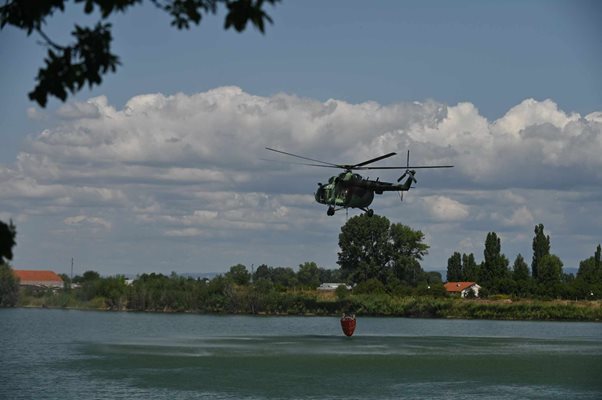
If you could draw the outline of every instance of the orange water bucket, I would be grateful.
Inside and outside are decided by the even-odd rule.
[[[356,326],[356,320],[354,315],[345,315],[340,319],[342,329],[345,335],[349,337],[352,336],[355,330]]]

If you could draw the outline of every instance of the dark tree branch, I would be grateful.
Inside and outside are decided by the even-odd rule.
[[[39,34],[43,38],[45,42],[38,42],[39,44],[44,45],[55,48],[57,50],[63,50],[67,49],[65,47],[58,44],[53,41],[45,34],[41,28],[42,27],[37,27],[36,30]]]
[[[70,91],[73,95],[86,84],[90,87],[101,84],[103,75],[109,72],[114,72],[120,63],[118,56],[111,53],[111,24],[98,22],[94,28],[76,26],[72,34],[76,41],[73,45],[63,46],[53,41],[42,29],[45,20],[57,10],[64,11],[65,0],[13,0],[0,7],[0,30],[7,24],[27,31],[28,35],[35,30],[45,42],[37,42],[49,48],[44,67],[40,68],[36,77],[37,85],[29,95],[30,99],[37,102],[41,107],[45,107],[49,96],[53,96],[65,101]],[[265,21],[272,23],[272,19],[263,9],[264,3],[275,4],[281,0],[148,0],[154,5],[173,17],[171,25],[179,29],[189,29],[191,24],[199,25],[204,14],[216,14],[219,4],[225,5],[228,11],[225,18],[224,29],[232,27],[239,32],[245,31],[248,21],[262,33],[265,33]],[[76,3],[84,3],[84,13],[91,14],[97,7],[101,15],[101,20],[105,20],[116,12],[125,12],[130,7],[142,2],[142,0],[75,0]]]

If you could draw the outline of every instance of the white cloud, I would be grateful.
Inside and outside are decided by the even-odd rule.
[[[195,237],[203,235],[203,231],[197,228],[186,228],[184,229],[175,229],[166,231],[165,234],[166,236],[175,237]]]
[[[519,208],[514,210],[510,216],[501,215],[500,213],[496,212],[492,217],[501,223],[505,226],[518,227],[530,227],[535,225],[536,223],[535,219],[532,214],[526,206],[523,206]]]
[[[110,230],[112,226],[110,222],[102,218],[98,217],[94,217],[83,215],[74,216],[65,218],[63,222],[67,225],[74,226],[80,226],[84,225],[99,226],[107,230]]]
[[[466,219],[469,215],[469,207],[459,202],[444,196],[429,196],[424,198],[424,200],[430,213],[435,219],[445,221],[456,221]]]
[[[100,98],[95,98],[85,102],[70,102],[63,105],[57,110],[57,115],[62,118],[67,119],[79,119],[96,118],[100,117],[100,112],[99,105],[105,104],[106,106],[107,101],[105,97]]]
[[[323,182],[338,171],[260,160],[300,161],[264,151],[265,145],[333,163],[356,163],[393,151],[399,154],[378,164],[404,166],[406,150],[411,149],[411,164],[453,164],[456,168],[445,170],[417,170],[418,183],[401,204],[394,194],[386,193],[375,200],[374,209],[431,233],[433,241],[450,250],[463,238],[462,246],[469,247],[477,243],[482,230],[531,231],[534,223],[546,222],[565,232],[578,228],[593,233],[596,218],[587,216],[600,209],[602,174],[602,111],[583,116],[561,110],[552,100],[521,102],[496,121],[488,121],[474,104],[466,102],[450,106],[433,101],[383,105],[373,102],[354,104],[332,98],[324,102],[282,93],[266,97],[252,95],[236,87],[225,87],[190,95],[148,94],[132,97],[121,110],[109,104],[105,96],[65,105],[57,112],[63,118],[58,126],[51,126],[29,139],[14,165],[0,166],[2,215],[17,215],[34,223],[35,218],[56,217],[71,227],[89,226],[119,232],[132,241],[148,237],[218,241],[226,247],[235,240],[242,247],[243,238],[285,245],[319,242],[323,258],[336,258],[336,236],[345,217],[326,217],[324,208],[315,203],[312,195],[317,182]],[[363,175],[393,182],[402,171],[369,171]],[[445,242],[442,235],[454,236]]]
[[[526,99],[518,105],[510,109],[503,117],[492,124],[492,131],[501,135],[509,135],[514,137],[518,137],[522,131],[529,127],[548,124],[561,130],[570,122],[577,122],[580,118],[579,114],[573,113],[569,115],[559,109],[556,103],[549,99],[540,102],[533,99]]]

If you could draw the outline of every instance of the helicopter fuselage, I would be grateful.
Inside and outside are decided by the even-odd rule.
[[[371,180],[363,178],[358,174],[348,171],[335,176],[330,177],[327,184],[320,184],[315,194],[315,200],[319,203],[335,207],[352,208],[366,208],[372,203],[375,194],[381,194],[386,191],[407,191],[411,183],[403,184],[394,184],[377,180]]]

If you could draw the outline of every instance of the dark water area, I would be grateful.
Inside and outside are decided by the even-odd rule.
[[[343,336],[337,317],[268,317],[130,313],[27,309],[1,309],[0,314],[0,399],[377,399],[602,399],[602,324],[590,323],[453,320],[386,318],[359,318],[355,335],[350,338]]]

